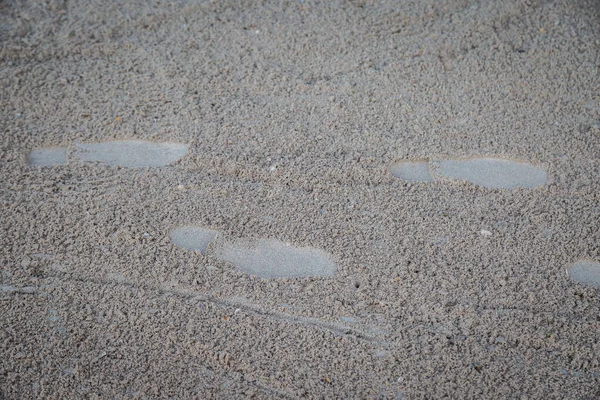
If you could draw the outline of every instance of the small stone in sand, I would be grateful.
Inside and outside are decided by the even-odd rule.
[[[147,141],[137,140],[117,140],[99,143],[77,144],[74,156],[85,162],[98,162],[110,166],[118,166],[134,168],[137,167],[160,167],[168,165],[178,160],[187,154],[189,146],[187,144],[175,143],[155,143]]]
[[[41,167],[46,166],[63,165],[67,165],[67,149],[64,147],[49,147],[47,148],[43,148],[35,149],[30,153],[28,157],[28,161],[31,166]]]
[[[494,158],[476,158],[478,159],[455,160],[443,160],[435,163],[438,173],[443,177],[467,181],[471,183],[489,188],[504,189],[513,189],[517,187],[530,188],[538,187],[547,183],[548,179],[546,171],[541,168],[528,163],[518,162],[506,159]]]
[[[255,241],[240,240],[234,243],[224,246],[218,253],[219,258],[235,265],[241,271],[264,278],[331,276],[336,272],[336,267],[327,253],[322,250],[311,248],[299,248],[274,239],[260,239]]]
[[[404,161],[393,164],[390,168],[390,171],[393,176],[401,180],[407,181],[418,182],[431,182],[433,179],[429,169],[429,165],[427,161],[416,161],[414,162]]]
[[[209,245],[214,240],[218,233],[217,231],[195,226],[183,226],[173,230],[170,235],[172,242],[176,245],[185,249],[195,251],[199,251],[203,254],[205,254]]]
[[[576,262],[568,269],[568,273],[571,278],[572,279],[582,284],[595,287],[600,289],[600,262],[588,261],[585,260]]]

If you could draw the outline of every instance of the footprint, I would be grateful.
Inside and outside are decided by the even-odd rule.
[[[546,184],[548,180],[547,173],[539,167],[527,163],[497,158],[475,158],[477,159],[455,160],[444,160],[433,163],[438,173],[444,177],[460,180],[464,180],[474,184],[490,188],[498,188],[513,189],[517,187],[532,188]]]
[[[43,166],[66,165],[71,157],[86,162],[98,162],[110,166],[119,166],[132,168],[141,167],[161,167],[171,164],[185,156],[190,148],[187,144],[175,143],[157,143],[139,140],[116,140],[106,142],[85,144],[85,143],[76,144],[73,152],[69,157],[67,147],[54,147],[35,149],[28,155],[28,161],[31,166]]]
[[[31,166],[39,167],[59,165],[67,165],[67,147],[46,147],[48,148],[43,148],[33,149],[28,156],[28,161]]]
[[[600,289],[600,263],[592,261],[582,260],[574,263],[567,271],[570,278],[582,284],[595,287]]]
[[[265,278],[302,277],[330,276],[335,274],[336,266],[327,253],[323,250],[306,247],[302,248],[293,246],[275,239],[263,239],[253,240],[239,239],[231,243],[226,243],[217,247],[215,254],[216,258],[234,265],[237,269],[250,274]],[[187,250],[199,251],[203,254],[207,253],[209,247],[219,235],[219,231],[191,225],[174,228],[170,234],[171,241],[176,245]]]
[[[429,182],[433,181],[430,171],[428,161],[404,161],[393,164],[390,168],[390,171],[393,176],[399,179],[407,181],[418,182]]]
[[[185,144],[175,143],[155,143],[147,141],[135,140],[117,140],[98,143],[82,144],[75,144],[76,148],[74,152],[74,157],[78,158],[85,162],[99,162],[105,165],[112,166],[118,166],[134,168],[137,167],[159,167],[168,165],[178,160],[187,154],[189,146]]]
[[[215,239],[218,233],[217,231],[195,226],[183,226],[173,230],[170,235],[172,242],[176,245],[185,249],[195,251],[199,251],[203,254],[206,254],[207,248]]]
[[[545,170],[537,166],[528,163],[499,158],[476,158],[460,160],[442,160],[432,161],[432,174],[428,163],[424,161],[418,162],[401,162],[391,165],[390,170],[393,176],[402,180],[410,181],[431,182],[439,177],[466,181],[484,187],[498,189],[513,189],[517,187],[534,188],[548,183],[548,177]]]
[[[252,241],[242,239],[224,246],[218,251],[217,257],[224,261],[230,262],[241,271],[264,278],[269,278],[330,276],[336,273],[336,267],[328,254],[322,250],[308,247],[301,248],[290,245],[275,239],[260,239]]]

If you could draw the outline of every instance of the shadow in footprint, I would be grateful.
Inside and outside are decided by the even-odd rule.
[[[600,263],[592,261],[583,260],[575,262],[567,271],[570,278],[582,284],[593,287],[600,288]]]

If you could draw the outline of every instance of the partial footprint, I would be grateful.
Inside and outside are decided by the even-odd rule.
[[[217,231],[195,226],[183,226],[173,230],[170,235],[172,242],[176,245],[185,249],[195,251],[199,251],[203,254],[206,254],[207,248],[215,239],[218,233]]]
[[[67,164],[67,147],[48,147],[46,148],[41,148],[35,149],[30,153],[28,157],[28,161],[31,166],[41,167],[46,166],[63,165]]]
[[[513,189],[517,187],[532,188],[546,184],[548,180],[546,172],[541,168],[528,163],[518,162],[506,159],[492,158],[475,158],[477,159],[455,160],[445,160],[434,162],[435,169],[441,176],[454,179],[467,181],[474,184],[490,188],[500,188]]]
[[[189,148],[188,144],[174,143],[159,143],[137,140],[117,140],[98,143],[80,144],[75,144],[75,149],[70,156],[85,162],[98,162],[110,166],[119,166],[132,168],[141,167],[162,167],[173,163],[186,155]],[[67,165],[69,159],[67,147],[50,147],[33,150],[28,157],[29,164],[33,166]]]
[[[595,287],[600,289],[600,263],[592,261],[583,260],[574,263],[567,271],[570,278],[582,284]]]
[[[390,167],[390,171],[392,175],[399,179],[407,181],[418,182],[429,182],[433,181],[433,177],[431,175],[428,162],[426,161],[406,161],[402,162],[396,163]]]
[[[185,144],[175,143],[155,143],[147,141],[133,140],[118,140],[99,143],[81,144],[76,144],[76,149],[73,155],[85,162],[99,162],[106,165],[112,166],[135,167],[159,167],[168,165],[178,160],[187,154],[189,146]]]
[[[466,181],[484,187],[498,189],[513,189],[517,187],[534,188],[548,183],[548,177],[545,170],[532,164],[499,158],[476,158],[460,160],[444,160],[432,161],[433,179],[428,162],[401,162],[392,165],[390,169],[392,175],[402,180],[411,181],[429,182],[438,177]]]
[[[218,252],[217,257],[233,264],[240,270],[250,274],[265,278],[332,276],[336,273],[336,267],[328,254],[322,250],[308,247],[302,248],[293,246],[274,239],[259,239],[254,241],[240,240],[222,247]]]

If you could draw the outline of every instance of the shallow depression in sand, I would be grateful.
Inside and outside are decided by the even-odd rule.
[[[218,232],[213,230],[195,226],[184,226],[172,230],[170,234],[171,239],[174,244],[185,249],[195,251],[199,251],[203,254],[205,254],[209,245],[216,237]]]
[[[178,143],[156,143],[147,141],[135,140],[118,140],[99,143],[77,144],[73,156],[85,162],[97,162],[111,166],[136,167],[159,167],[168,165],[178,160],[187,154],[189,145]]]
[[[33,149],[28,156],[28,161],[31,166],[42,166],[67,165],[67,149],[64,147],[50,147],[46,148]]]
[[[302,277],[317,276],[332,276],[336,271],[336,267],[328,254],[321,249],[295,247],[275,239],[261,239],[254,241],[240,240],[224,246],[217,254],[220,259],[234,264],[239,269],[250,274],[265,278]]]
[[[531,164],[504,159],[492,158],[477,158],[479,159],[456,160],[445,160],[435,162],[436,170],[439,175],[448,178],[468,181],[474,184],[490,188],[497,188],[512,189],[517,187],[530,188],[538,187],[547,183],[548,179],[546,171],[541,168]]]
[[[390,168],[390,171],[393,176],[399,179],[407,181],[420,182],[431,182],[433,179],[430,172],[429,165],[427,161],[418,161],[412,162],[408,161],[404,161],[393,164]]]
[[[586,261],[578,261],[571,266],[568,270],[569,276],[574,280],[585,285],[592,286],[600,289],[600,262]]]

